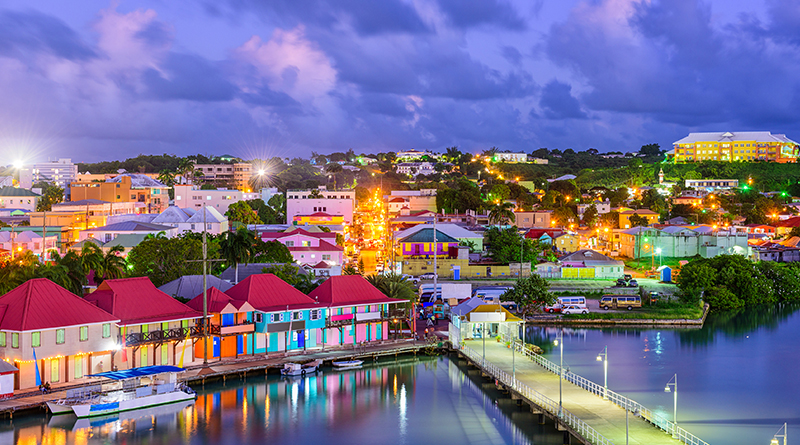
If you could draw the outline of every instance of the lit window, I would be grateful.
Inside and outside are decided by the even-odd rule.
[[[64,344],[65,342],[65,329],[57,329],[56,332],[56,344]]]
[[[87,341],[88,339],[88,326],[81,326],[80,329],[80,341]]]
[[[32,346],[33,348],[40,347],[41,345],[41,333],[39,332],[33,332],[32,335]]]
[[[111,337],[111,327],[110,323],[106,323],[104,324],[102,330],[103,328],[102,336],[103,338],[107,338]]]

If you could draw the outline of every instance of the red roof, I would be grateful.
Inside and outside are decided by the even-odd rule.
[[[320,239],[319,246],[297,246],[287,247],[290,252],[295,251],[326,251],[324,252],[333,251],[343,251],[342,246],[334,245]]]
[[[390,298],[385,295],[372,285],[363,277],[359,275],[343,275],[331,277],[310,293],[310,297],[316,299],[321,304],[326,307],[336,307],[360,305],[394,303],[405,303],[407,300],[402,300]]]
[[[246,301],[257,310],[265,312],[273,312],[298,309],[317,307],[316,303],[310,298],[273,274],[254,274],[234,286],[225,293],[234,300]]]
[[[320,261],[320,262],[314,265],[311,265],[312,268],[317,269],[324,269],[331,268],[331,266],[327,263],[324,261]]]
[[[305,230],[301,228],[297,228],[284,232],[263,232],[261,235],[262,240],[270,239],[277,240],[289,236],[298,234],[320,239],[329,238],[336,239],[336,233],[332,232],[310,232]]]
[[[202,318],[202,314],[157,289],[147,277],[105,280],[101,283],[96,291],[85,297],[86,300],[94,303],[99,307],[121,319],[121,325],[131,325],[157,323],[196,318]]]
[[[789,218],[788,219],[781,221],[777,222],[774,227],[796,227],[800,226],[800,216]]]
[[[226,294],[215,287],[211,286],[206,293],[208,302],[207,307],[207,313],[221,313],[233,300]],[[203,295],[202,293],[185,304],[195,310],[202,313],[203,309]]]
[[[532,239],[537,239],[541,238],[545,233],[552,238],[556,238],[564,233],[564,231],[560,229],[548,229],[532,228],[525,234],[525,238]]]
[[[32,331],[98,323],[118,322],[119,318],[99,308],[47,279],[39,278],[28,281],[0,297],[0,330],[15,331]]]
[[[330,214],[323,212],[315,212],[315,213],[304,215],[296,215],[296,217],[330,217],[337,216],[342,217],[342,215],[338,215]]]

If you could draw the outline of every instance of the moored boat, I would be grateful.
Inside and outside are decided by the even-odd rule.
[[[318,359],[305,364],[291,363],[286,363],[281,370],[281,375],[286,376],[302,376],[308,374],[314,373],[318,371],[318,367],[321,365],[322,361]]]
[[[335,368],[354,368],[359,367],[363,364],[363,360],[349,360],[345,361],[333,361],[332,363]]]
[[[73,394],[73,398],[60,400],[48,405],[55,414],[54,408],[60,412],[64,406],[70,406],[77,417],[82,418],[108,415],[124,411],[196,399],[196,394],[192,389],[177,381],[177,374],[185,369],[173,366],[147,366],[123,371],[114,371],[90,375],[87,377],[106,378],[113,381],[95,386],[100,386],[99,390],[87,391],[81,395]]]

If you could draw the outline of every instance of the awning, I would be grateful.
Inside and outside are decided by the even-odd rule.
[[[149,366],[143,367],[120,371],[113,371],[96,374],[86,375],[89,377],[108,378],[114,380],[123,380],[153,375],[163,373],[173,373],[186,371],[182,367],[157,365],[155,366]]]

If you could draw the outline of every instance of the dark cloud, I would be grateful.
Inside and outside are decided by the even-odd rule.
[[[302,24],[321,26],[332,31],[343,20],[350,23],[359,34],[368,36],[392,33],[409,33],[414,34],[431,32],[428,27],[419,16],[414,8],[401,0],[277,0],[264,1],[258,0],[228,0],[227,5],[235,11],[247,10],[262,14],[263,19],[270,22],[277,20],[284,22],[289,28]],[[220,13],[219,3],[211,4],[207,2],[206,10],[214,16]]]
[[[275,91],[266,86],[263,86],[252,92],[242,92],[239,95],[246,103],[259,106],[279,107],[283,113],[299,114],[302,113],[302,105],[286,93]]]
[[[159,21],[153,21],[149,23],[141,30],[136,33],[134,37],[141,39],[150,47],[161,47],[168,43],[172,42],[173,38],[171,30],[167,25]]]
[[[56,18],[33,11],[25,12],[17,12],[6,10],[0,12],[0,54],[21,58],[26,58],[37,52],[46,52],[65,59],[74,60],[85,60],[95,57],[96,53],[82,41],[78,35],[62,21]]]
[[[161,68],[161,72],[151,69],[146,70],[142,76],[144,82],[148,89],[149,95],[160,100],[184,100],[204,102],[213,101],[225,101],[233,99],[237,89],[231,82],[227,80],[219,69],[205,59],[192,55],[171,53]]]
[[[571,86],[553,79],[552,81],[545,85],[542,91],[542,95],[540,101],[540,106],[544,111],[545,116],[550,119],[583,119],[587,117],[585,113],[581,110],[580,104],[576,98],[571,95]]]
[[[503,46],[501,52],[504,58],[510,63],[514,65],[519,65],[522,60],[522,55],[520,51],[516,48],[512,46]]]
[[[457,0],[437,0],[441,9],[446,15],[453,26],[460,28],[468,28],[483,25],[494,25],[506,29],[514,30],[518,31],[526,29],[526,23],[518,14],[516,10],[507,2],[500,0],[471,0],[467,1]]]

